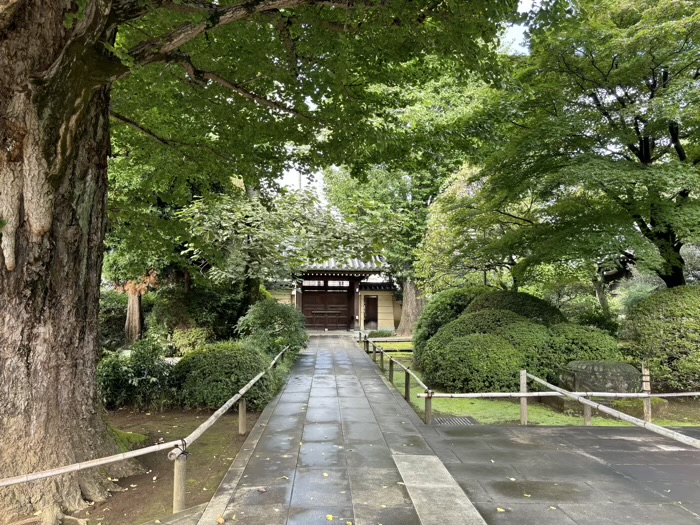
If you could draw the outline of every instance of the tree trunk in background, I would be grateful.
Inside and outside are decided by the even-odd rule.
[[[403,336],[411,336],[415,325],[423,309],[424,304],[424,300],[421,296],[420,292],[411,280],[407,280],[404,284],[403,289],[403,303],[400,323],[396,331],[396,335]]]
[[[6,477],[87,460],[118,450],[103,420],[96,385],[98,303],[105,228],[109,120],[108,58],[103,55],[104,43],[113,41],[114,33],[107,28],[108,4],[88,1],[83,14],[69,29],[66,19],[68,3],[48,0],[30,2],[7,1],[0,3],[0,218],[5,222],[0,247],[0,444],[0,477]],[[95,469],[0,490],[0,524],[41,510],[41,523],[55,525],[63,513],[86,507],[86,500],[101,501],[112,486],[104,472]],[[121,474],[134,470],[130,464],[109,470]]]
[[[145,287],[129,281],[125,287],[128,297],[127,313],[125,325],[125,336],[128,344],[132,344],[137,341],[142,337],[144,320],[142,305],[142,289]]]

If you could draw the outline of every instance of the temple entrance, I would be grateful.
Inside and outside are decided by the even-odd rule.
[[[364,296],[364,328],[367,330],[376,330],[378,326],[378,298],[375,294],[375,296]]]

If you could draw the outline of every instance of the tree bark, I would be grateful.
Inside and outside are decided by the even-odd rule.
[[[403,284],[403,300],[401,318],[399,325],[396,331],[396,335],[403,336],[408,336],[412,335],[416,323],[423,309],[424,303],[424,299],[420,296],[420,292],[417,288],[414,282],[409,279]]]
[[[137,341],[142,337],[143,331],[144,319],[142,305],[142,289],[146,287],[130,282],[124,287],[128,295],[127,314],[125,324],[125,337],[128,344],[132,344]]]
[[[0,477],[11,476],[87,460],[117,451],[116,446],[103,420],[96,384],[98,302],[104,238],[109,140],[109,60],[101,51],[115,36],[108,26],[108,3],[96,1],[88,2],[81,17],[68,25],[64,1],[20,2],[9,0],[10,7],[0,6],[0,217],[5,224],[0,243],[0,446]],[[0,490],[0,524],[40,511],[42,523],[54,525],[66,513],[83,508],[87,501],[102,501],[113,486],[103,472],[91,470]],[[131,465],[120,465],[109,471],[122,474],[134,470]]]

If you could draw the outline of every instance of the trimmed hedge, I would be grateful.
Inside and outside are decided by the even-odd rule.
[[[470,287],[449,289],[435,294],[429,301],[422,312],[416,324],[413,336],[414,354],[414,363],[419,366],[420,356],[429,340],[441,327],[459,317],[476,297],[492,290],[485,286]]]
[[[180,386],[180,403],[187,407],[217,409],[259,373],[269,366],[271,359],[255,347],[251,340],[242,340],[209,344],[184,356],[175,366],[174,375],[175,382]],[[279,375],[270,373],[262,377],[245,396],[251,410],[262,409],[275,394],[280,385]]]
[[[555,379],[549,373],[551,367],[549,363],[551,336],[550,331],[543,325],[527,321],[514,323],[496,330],[494,334],[506,340],[514,346],[523,356],[526,369],[533,374],[543,378]]]
[[[441,387],[448,391],[459,392],[475,392],[512,391],[517,389],[519,384],[519,371],[524,365],[524,359],[521,353],[506,340],[497,336],[486,334],[473,334],[453,339],[445,346],[428,345],[424,358],[424,377],[429,385]]]
[[[420,363],[420,368],[424,370],[424,362],[432,350],[449,345],[454,339],[477,333],[492,334],[500,328],[516,323],[527,322],[526,318],[507,310],[486,310],[479,312],[462,314],[460,317],[443,326],[427,343],[424,350],[419,353],[418,361],[416,361],[416,348],[413,353],[414,364]]]
[[[572,324],[564,323],[550,328],[551,337],[548,352],[542,361],[543,371],[546,378],[552,380],[557,377],[557,369],[564,366],[572,361],[621,361],[623,357],[619,349],[617,340],[600,329]]]
[[[367,335],[368,338],[376,338],[391,337],[395,334],[392,330],[372,330],[374,331],[370,331]]]
[[[632,309],[628,317],[628,331],[631,337],[633,356],[639,359],[645,359],[650,369],[652,384],[656,391],[694,391],[700,389],[700,286],[683,286],[660,291],[638,302]]]
[[[531,320],[548,326],[552,326],[561,323],[565,323],[566,319],[559,309],[539,298],[525,293],[505,291],[493,292],[495,293],[484,294],[474,299],[466,309],[467,312],[475,312],[492,309],[509,310],[525,317]]]
[[[277,355],[284,346],[289,346],[292,352],[301,350],[308,343],[308,334],[305,327],[305,318],[301,312],[292,306],[279,303],[273,299],[264,299],[251,306],[245,315],[238,320],[237,331],[241,336],[255,340],[256,345],[271,356]]]

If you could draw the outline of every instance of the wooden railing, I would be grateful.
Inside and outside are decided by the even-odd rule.
[[[268,367],[253,378],[193,432],[187,437],[123,453],[37,472],[7,478],[0,480],[0,487],[5,487],[47,478],[118,462],[156,452],[169,449],[168,458],[174,462],[173,505],[173,514],[185,510],[186,462],[188,454],[187,449],[225,413],[237,402],[239,410],[239,434],[244,435],[247,431],[246,401],[244,396],[265,374],[272,370],[279,360],[288,349],[286,346],[273,360]]]
[[[588,426],[592,425],[592,410],[595,409],[616,418],[696,448],[700,448],[700,440],[672,430],[651,423],[651,414],[650,405],[644,409],[645,420],[634,417],[587,398],[639,398],[647,400],[654,398],[699,397],[700,392],[670,393],[652,393],[648,391],[639,393],[583,392],[573,392],[565,390],[529,373],[525,370],[520,370],[520,392],[454,393],[439,393],[431,392],[417,395],[418,398],[432,399],[451,398],[520,398],[520,425],[528,425],[528,399],[535,397],[566,397],[583,404],[584,412],[584,425]],[[545,387],[550,391],[528,391],[527,384],[529,379]],[[643,376],[643,389],[648,390],[649,382],[647,369]]]
[[[389,382],[394,383],[395,369],[396,365],[404,371],[404,398],[409,404],[411,400],[411,378],[425,391],[418,396],[424,399],[424,421],[427,425],[432,423],[432,403],[433,391],[408,367],[389,355],[388,360],[389,367],[388,368]],[[382,372],[386,372],[385,365],[385,354],[391,353],[377,344],[379,342],[411,342],[412,338],[374,338],[370,339],[365,336],[363,340],[365,353],[369,354],[371,349],[372,359],[376,364],[379,355],[379,366]],[[408,350],[400,350],[405,353]]]

